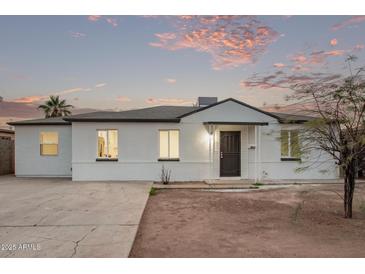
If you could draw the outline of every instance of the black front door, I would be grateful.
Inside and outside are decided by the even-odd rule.
[[[240,161],[241,163],[240,150],[241,144],[240,135],[240,131],[221,131],[220,134],[220,176],[225,177],[232,176],[241,176]]]

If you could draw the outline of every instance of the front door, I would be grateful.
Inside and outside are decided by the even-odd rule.
[[[228,177],[241,176],[241,157],[240,152],[241,148],[240,131],[221,131],[220,134],[220,177]]]

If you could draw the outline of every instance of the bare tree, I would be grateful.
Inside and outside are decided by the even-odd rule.
[[[346,61],[349,67],[350,76],[339,78],[321,80],[296,84],[292,87],[295,92],[291,99],[311,105],[311,112],[315,118],[307,123],[305,129],[300,135],[303,153],[316,151],[320,153],[324,152],[330,155],[342,169],[344,173],[344,214],[345,218],[352,218],[352,205],[355,187],[356,173],[357,163],[362,160],[365,150],[365,80],[362,75],[363,69],[361,68],[353,71],[351,64],[356,58],[351,55]]]

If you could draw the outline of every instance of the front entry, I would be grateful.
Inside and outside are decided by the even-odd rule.
[[[240,139],[241,131],[221,131],[220,134],[220,177],[232,177],[241,176],[241,137]]]

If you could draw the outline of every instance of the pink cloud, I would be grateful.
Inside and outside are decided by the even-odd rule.
[[[117,27],[118,25],[117,19],[113,18],[107,18],[105,19],[107,23],[108,23],[114,27]]]
[[[100,20],[101,16],[99,15],[90,15],[89,17],[88,15],[88,20],[91,21],[95,22],[96,21]]]
[[[310,71],[310,68],[306,66],[300,64],[296,64],[292,66],[291,65],[291,70],[294,71],[298,72],[299,71],[301,72],[306,71]]]
[[[291,56],[290,60],[296,64],[294,65],[316,65],[325,63],[328,57],[333,57],[345,55],[344,54],[348,51],[344,50],[333,50],[329,51],[315,51],[308,54],[302,53],[294,54],[296,55]]]
[[[174,84],[178,81],[175,79],[171,78],[167,78],[166,80],[165,78],[165,82],[169,84]]]
[[[356,46],[352,49],[355,51],[360,51],[364,49],[365,47],[365,45],[363,44],[359,44],[355,45]]]
[[[336,46],[338,44],[338,40],[335,38],[330,40],[330,45],[332,46]]]
[[[96,84],[95,87],[95,88],[99,88],[103,87],[107,85],[107,83],[98,83],[100,84]]]
[[[77,38],[75,39],[86,37],[86,34],[85,33],[70,31],[70,36],[73,38]]]
[[[270,27],[265,25],[253,17],[247,16],[192,16],[180,16],[175,19],[173,25],[175,29],[173,32],[161,33],[154,34],[158,41],[149,43],[150,46],[162,48],[167,50],[174,51],[185,49],[193,49],[199,52],[204,52],[209,54],[212,59],[212,65],[214,69],[232,68],[249,63],[253,63],[266,51],[268,46],[278,38],[278,33]]]
[[[339,23],[334,25],[332,28],[333,31],[336,31],[345,27],[351,26],[352,25],[356,25],[360,23],[365,22],[365,16],[361,15],[362,16],[353,16],[348,19],[345,20]]]
[[[77,87],[75,88],[67,89],[54,93],[54,95],[62,95],[74,93],[84,91],[91,91],[91,88],[87,88]]]
[[[171,98],[148,98],[146,101],[147,104],[160,105],[191,105],[196,101],[187,99]]]
[[[48,98],[48,96],[36,95],[32,96],[27,96],[14,99],[10,100],[8,100],[8,102],[19,103],[31,104],[32,103],[39,102]]]
[[[301,54],[297,54],[291,57],[291,61],[296,62],[294,63],[305,64],[309,61],[307,61],[307,57],[303,54],[299,53]]]
[[[43,95],[39,95],[27,96],[8,100],[8,102],[21,103],[27,103],[27,104],[31,103],[40,102],[40,101],[48,99],[49,96],[52,95],[58,95],[58,96],[70,94],[80,92],[90,91],[93,89],[89,88],[77,87],[76,88],[72,88],[63,90],[56,92],[51,93],[53,94]],[[101,87],[101,84],[98,84],[94,87]],[[107,84],[105,83],[101,83],[104,84],[103,86]]]
[[[99,21],[103,18],[105,19],[105,23],[106,22],[114,27],[117,27],[118,26],[118,22],[117,19],[109,17],[103,17],[99,15],[90,15],[89,17],[88,15],[88,20],[94,22]]]
[[[276,68],[284,68],[286,65],[282,63],[276,63],[272,65]]]
[[[123,102],[122,103],[126,102],[130,102],[131,100],[129,97],[125,96],[119,96],[115,99],[119,102]]]
[[[270,75],[262,76],[255,75],[246,80],[241,81],[240,84],[241,88],[258,88],[262,89],[281,88],[289,88],[294,85],[300,84],[317,81],[331,81],[339,78],[341,76],[337,74],[314,73],[298,74],[287,74],[282,71],[278,71]]]

